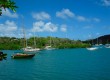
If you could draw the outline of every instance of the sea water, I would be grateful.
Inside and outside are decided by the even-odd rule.
[[[88,49],[82,48],[75,49],[64,49],[48,50],[44,50],[37,53],[36,56],[31,59],[11,59],[11,55],[15,53],[13,52],[17,52],[17,50],[5,50],[2,52],[8,53],[7,60],[0,61],[0,80],[110,80],[110,49],[102,48],[101,48],[97,50],[91,51],[86,50]]]

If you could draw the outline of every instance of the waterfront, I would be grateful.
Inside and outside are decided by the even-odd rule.
[[[94,51],[88,51],[87,49],[83,48],[78,48],[74,49],[63,49],[51,50],[45,51],[47,50],[41,51],[33,58],[31,59],[11,59],[10,55],[11,56],[14,52],[17,52],[17,50],[4,50],[3,52],[7,53],[8,54],[7,59],[0,62],[0,80],[110,80],[110,60],[110,49],[102,48],[99,49]]]

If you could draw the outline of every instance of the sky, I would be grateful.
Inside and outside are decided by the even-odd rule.
[[[0,16],[0,36],[16,37],[20,38],[23,37],[23,31],[24,29],[27,38],[34,36],[45,37],[50,36],[63,38],[67,38],[77,40],[85,40],[93,38],[96,38],[103,35],[107,35],[110,34],[110,0],[21,0],[12,0],[15,1],[17,6],[19,7],[15,10],[17,10],[15,13],[8,9],[4,10],[2,10],[3,12],[2,16]]]

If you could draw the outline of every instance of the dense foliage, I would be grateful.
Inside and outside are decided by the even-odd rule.
[[[99,44],[104,44],[102,45],[109,44],[110,44],[110,34],[106,35],[104,35],[96,38],[94,39],[90,39],[82,42],[87,43],[88,43],[92,45]]]
[[[15,12],[17,7],[15,4],[15,2],[11,0],[0,0],[0,17],[2,13],[2,9],[5,9],[6,11],[6,8],[10,9]]]
[[[47,45],[51,45],[52,47],[61,49],[62,48],[82,48],[90,46],[89,44],[82,43],[82,42],[78,40],[79,41],[76,41],[65,38],[50,37],[34,37],[36,38],[32,37],[28,39],[27,40],[27,44],[28,46],[37,47],[42,49]],[[20,49],[24,47],[24,39],[23,38],[19,38],[11,37],[12,38],[8,37],[0,37],[0,50],[4,50],[3,49],[7,50]],[[34,38],[36,42],[36,45],[34,45]]]

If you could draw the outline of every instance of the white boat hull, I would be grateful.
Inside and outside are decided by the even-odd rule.
[[[95,47],[90,47],[92,48],[87,48],[87,50],[97,50],[99,48]]]

